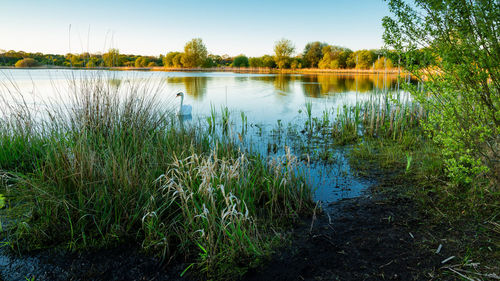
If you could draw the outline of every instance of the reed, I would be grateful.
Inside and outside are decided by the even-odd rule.
[[[71,81],[69,105],[47,107],[47,111],[37,117],[31,115],[32,111],[23,103],[11,106],[0,121],[0,172],[4,180],[0,186],[12,225],[6,233],[13,249],[23,251],[60,246],[72,250],[107,247],[123,243],[135,244],[167,261],[180,255],[194,264],[189,268],[210,278],[230,279],[242,274],[248,266],[253,265],[269,252],[271,242],[279,236],[275,230],[313,208],[311,190],[306,184],[303,175],[297,174],[293,168],[298,162],[289,152],[282,158],[270,159],[242,152],[227,138],[216,138],[209,132],[215,121],[209,127],[181,126],[178,121],[157,98],[162,86],[152,86],[148,83],[110,85],[102,76],[89,79]],[[222,112],[223,124],[229,124],[229,110]]]
[[[345,106],[337,112],[337,117],[332,123],[332,135],[336,140],[336,142],[342,144],[355,142],[362,138],[386,138],[398,142],[406,141],[407,134],[418,129],[419,133],[423,133],[421,122],[427,119],[427,115],[423,109],[418,103],[405,100],[401,98],[383,97],[372,96],[368,101],[359,102],[352,106]]]

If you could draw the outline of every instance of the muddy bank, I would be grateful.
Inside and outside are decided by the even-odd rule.
[[[324,213],[318,216],[316,220],[311,219],[294,231],[291,246],[274,255],[271,261],[262,268],[249,273],[244,280],[270,280],[274,281],[285,280],[432,280],[436,270],[442,266],[441,262],[450,255],[444,247],[439,254],[423,249],[419,245],[425,238],[419,232],[420,224],[425,223],[418,218],[414,203],[410,199],[406,199],[394,192],[383,192],[384,186],[391,183],[384,183],[366,194],[357,198],[343,200],[330,204],[324,208]]]
[[[130,245],[113,249],[89,252],[83,254],[58,252],[52,251],[45,251],[21,257],[11,255],[3,252],[0,258],[1,280],[5,281],[24,280],[48,281],[77,280],[188,280],[180,277],[183,269],[188,265],[181,262],[175,262],[167,268],[164,264],[162,265],[158,259],[146,256],[137,250],[137,245]]]

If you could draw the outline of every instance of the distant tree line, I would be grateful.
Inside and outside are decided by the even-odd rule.
[[[85,67],[89,68],[98,67],[148,67],[163,66],[169,68],[187,68],[236,67],[269,68],[288,69],[314,68],[325,69],[389,69],[400,65],[417,64],[430,64],[423,55],[419,57],[419,52],[425,53],[417,50],[415,55],[399,58],[396,52],[385,50],[363,50],[353,51],[346,48],[317,41],[308,43],[302,52],[295,54],[295,47],[289,39],[281,39],[274,44],[274,54],[257,57],[248,57],[242,54],[235,57],[231,57],[227,55],[219,55],[209,54],[201,38],[196,38],[186,43],[183,52],[170,52],[165,55],[155,56],[147,56],[120,54],[119,49],[111,49],[103,54],[93,54],[87,53],[75,54],[69,53],[65,55],[34,53],[28,53],[21,51],[8,51],[0,52],[0,66],[30,67],[43,66]]]

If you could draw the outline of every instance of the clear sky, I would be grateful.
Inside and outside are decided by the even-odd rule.
[[[234,0],[205,0],[147,1],[111,0],[0,0],[0,50],[9,50],[63,54],[70,52],[77,53],[88,51],[92,53],[103,52],[112,47],[120,49],[120,53],[150,55],[165,54],[170,51],[182,51],[184,44],[193,38],[202,38],[210,53],[219,54],[257,56],[273,53],[273,44],[282,37],[293,41],[297,52],[301,52],[307,43],[313,41],[321,41],[350,48],[354,50],[378,48],[383,47],[381,18],[389,13],[387,5],[383,0]]]

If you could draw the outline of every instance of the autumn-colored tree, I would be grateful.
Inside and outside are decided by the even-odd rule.
[[[39,63],[35,60],[31,58],[25,58],[20,60],[15,63],[15,67],[34,67],[39,65]]]
[[[379,58],[375,61],[375,69],[389,69],[394,67],[394,66],[391,59],[387,58],[383,56]]]

